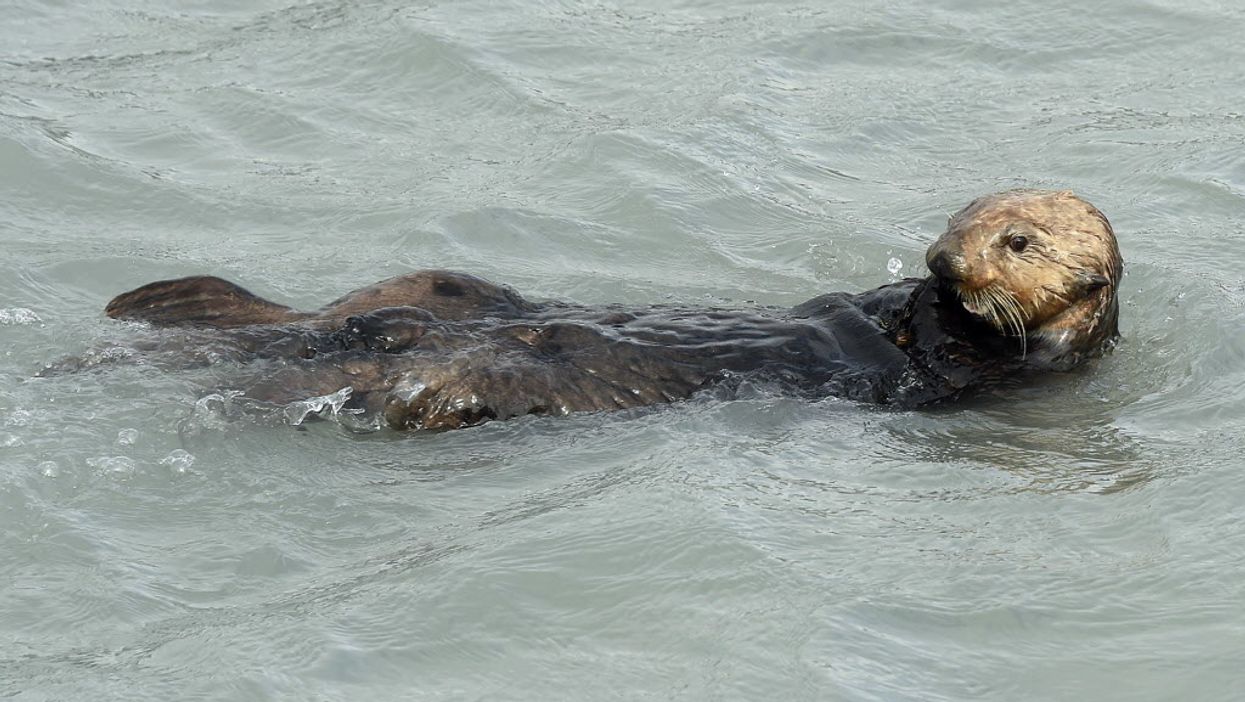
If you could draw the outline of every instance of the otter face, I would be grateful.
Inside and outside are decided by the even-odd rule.
[[[1089,350],[1118,336],[1115,292],[1123,267],[1115,237],[1108,221],[1095,207],[1068,191],[1015,190],[978,198],[950,219],[947,230],[928,250],[926,260],[931,273],[956,294],[965,308],[1004,334],[1021,336],[1023,346],[1032,337],[1044,340],[1058,352]]]

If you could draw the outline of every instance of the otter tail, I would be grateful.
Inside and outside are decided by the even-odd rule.
[[[105,312],[110,318],[142,320],[158,326],[193,324],[222,328],[284,323],[304,318],[309,315],[261,298],[233,283],[213,276],[195,276],[180,279],[154,282],[114,297],[106,306]]]

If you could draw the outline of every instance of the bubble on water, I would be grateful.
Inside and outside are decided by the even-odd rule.
[[[890,257],[886,267],[891,276],[898,276],[903,267],[903,264],[901,260],[895,257]]]
[[[232,410],[236,407],[234,400],[242,395],[241,391],[225,390],[218,393],[211,393],[196,400],[194,408],[183,424],[185,430],[195,432],[205,429],[221,429],[225,427]]]
[[[138,437],[138,430],[134,428],[126,428],[118,431],[117,442],[119,445],[126,446],[133,445]]]
[[[132,349],[120,346],[111,346],[103,348],[88,350],[83,356],[82,362],[84,366],[89,367],[111,363],[124,361],[136,356],[136,352]]]
[[[35,418],[34,413],[29,410],[19,408],[15,408],[5,417],[4,422],[5,426],[29,426]]]
[[[0,448],[6,448],[21,446],[24,442],[19,436],[12,434],[0,433]]]
[[[0,310],[0,325],[31,325],[42,324],[43,320],[31,310],[26,308],[4,308]]]
[[[319,415],[327,410],[330,415],[337,415],[351,396],[353,391],[352,387],[348,386],[328,395],[319,396],[293,402],[286,405],[283,411],[286,421],[291,425],[296,426],[300,425],[311,415]]]
[[[46,460],[39,463],[36,467],[40,474],[46,477],[53,478],[59,476],[60,472],[59,465],[55,462],[50,460]]]
[[[175,449],[162,459],[159,463],[170,468],[172,472],[179,474],[186,474],[197,459],[194,455],[183,449]]]
[[[86,461],[87,465],[95,469],[99,474],[109,474],[126,475],[134,473],[138,467],[135,460],[127,456],[121,455],[116,456],[103,456],[91,458]]]
[[[230,403],[231,399],[237,395],[229,392],[223,393],[212,393],[204,396],[196,400],[195,405],[195,413],[200,414],[212,414],[223,413]]]

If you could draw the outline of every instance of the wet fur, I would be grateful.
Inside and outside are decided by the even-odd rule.
[[[105,309],[110,317],[143,321],[173,331],[138,350],[168,368],[226,361],[242,366],[236,383],[253,399],[281,403],[352,387],[354,403],[376,413],[397,429],[447,429],[517,416],[620,409],[681,400],[705,388],[747,376],[814,397],[833,396],[909,408],[955,397],[966,389],[999,383],[1033,370],[1069,368],[1103,351],[1116,336],[1115,288],[1120,272],[1119,254],[1105,217],[1071,193],[1015,191],[981,198],[952,218],[947,231],[930,249],[931,277],[905,280],[861,294],[826,294],[790,309],[733,310],[660,307],[633,309],[530,302],[512,290],[466,274],[432,269],[398,277],[353,292],[312,313],[269,302],[228,281],[204,276],[152,283],[116,297]],[[1020,230],[1036,238],[1029,260],[1002,256],[999,242]],[[72,363],[49,368],[49,373],[75,369]]]
[[[978,198],[950,219],[947,231],[927,251],[927,263],[933,273],[973,311],[1001,332],[1020,339],[1023,353],[1033,341],[1049,366],[1071,368],[1084,357],[1100,354],[1104,345],[1118,337],[1116,290],[1122,275],[1122,260],[1113,231],[1105,216],[1093,206],[1069,191],[1014,190]],[[1021,252],[1007,245],[1017,235],[1029,242]]]

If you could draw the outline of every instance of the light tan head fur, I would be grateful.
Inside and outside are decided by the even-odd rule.
[[[1102,212],[1069,191],[1015,190],[979,197],[951,218],[946,232],[928,249],[926,260],[931,272],[958,295],[965,308],[1005,334],[1020,336],[1023,344],[1040,339],[1056,353],[1096,351],[1118,334],[1116,292],[1122,271],[1122,261],[1112,228]]]

